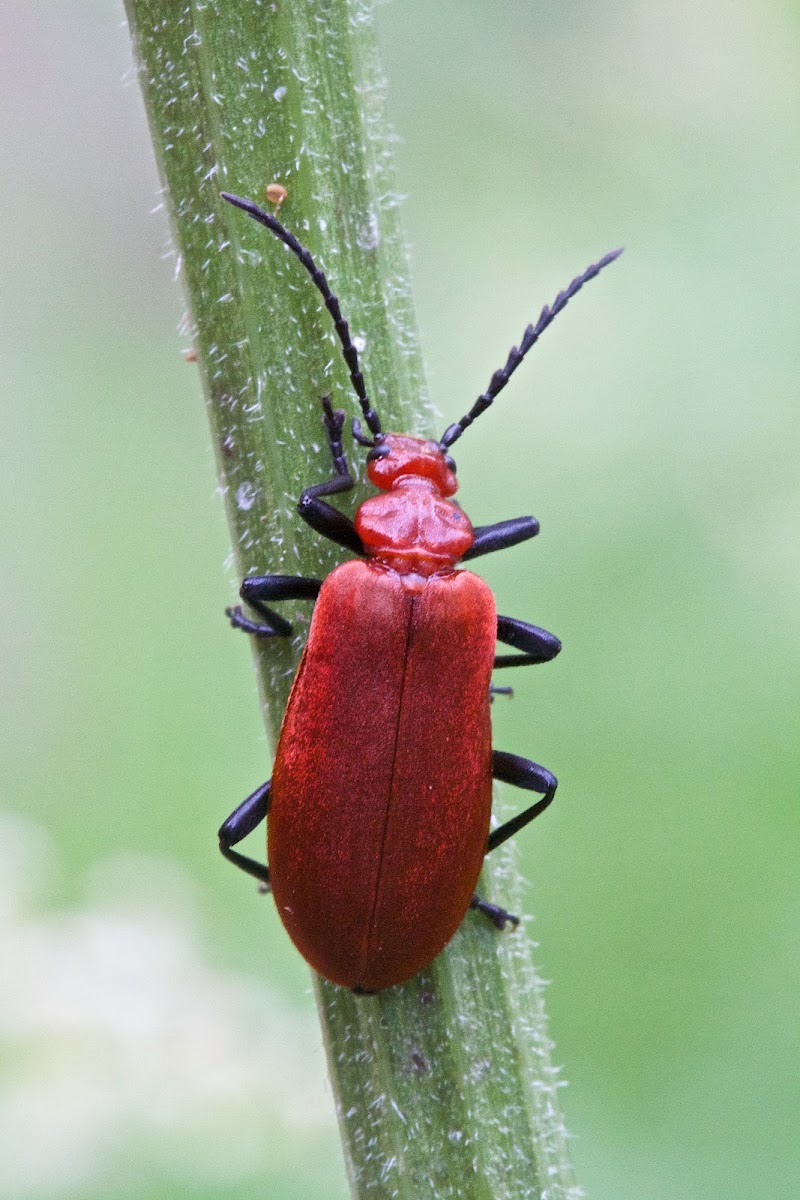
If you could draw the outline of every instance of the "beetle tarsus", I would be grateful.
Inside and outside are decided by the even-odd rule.
[[[241,607],[239,605],[225,608],[225,613],[229,620],[232,627],[257,637],[265,637],[288,636],[283,630],[278,630],[270,625],[255,622],[245,616]],[[289,632],[291,634],[291,625]]]
[[[336,472],[336,479],[343,479],[347,482],[335,490],[349,490],[354,484],[344,453],[342,434],[346,415],[344,410],[332,408],[330,395],[324,395],[321,399],[323,410],[323,418],[331,454]]]
[[[470,904],[470,908],[481,912],[493,923],[498,930],[504,931],[509,923],[515,929],[519,924],[520,918],[510,913],[504,909],[489,902],[474,894]]]

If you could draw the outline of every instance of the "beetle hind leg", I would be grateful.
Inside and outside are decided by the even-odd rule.
[[[489,834],[487,853],[496,848],[543,812],[553,800],[557,787],[557,779],[550,771],[536,763],[517,755],[500,751],[493,751],[493,778],[538,793],[542,798]]]
[[[502,908],[483,899],[476,894],[470,902],[470,908],[482,912],[495,926],[498,930],[503,931],[509,923],[515,928],[519,925],[519,918]]]
[[[218,831],[220,851],[227,860],[259,881],[264,891],[270,890],[270,876],[268,866],[236,851],[233,847],[255,829],[268,815],[271,782],[267,781],[247,797],[242,803],[226,820]]]
[[[493,751],[493,778],[540,794],[541,798],[528,808],[490,833],[487,845],[487,853],[495,849],[540,814],[551,803],[557,789],[557,781],[554,775],[544,767],[520,756],[500,751]],[[470,904],[470,908],[482,911],[501,932],[509,923],[516,929],[520,918],[474,894]]]

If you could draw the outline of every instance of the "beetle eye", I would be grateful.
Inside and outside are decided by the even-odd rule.
[[[445,464],[451,472],[456,473],[456,464],[452,457],[445,453],[444,458]]]
[[[367,462],[373,462],[382,457],[389,455],[391,451],[391,448],[389,444],[384,442],[373,447],[369,452],[366,459]]]

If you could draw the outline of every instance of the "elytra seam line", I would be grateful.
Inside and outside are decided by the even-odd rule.
[[[383,861],[385,856],[388,828],[393,799],[398,742],[408,675],[407,666],[409,649],[412,635],[417,598],[412,596],[410,602],[409,617],[403,659],[404,666],[398,707],[392,756],[392,767],[384,822],[381,838],[381,844],[375,881],[375,887],[372,910],[369,920],[369,929],[366,941],[365,957],[362,969],[362,974],[366,969],[374,948],[377,918],[378,902]]]

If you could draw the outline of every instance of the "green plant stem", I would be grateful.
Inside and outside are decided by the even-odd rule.
[[[301,267],[265,230],[219,199],[225,189],[264,203],[266,185],[280,181],[288,191],[280,215],[327,271],[359,344],[368,389],[386,428],[431,433],[383,110],[383,94],[368,0],[290,0],[177,4],[172,0],[126,0],[140,76],[191,311],[238,571],[325,574],[340,556],[298,520],[293,506],[304,486],[331,474],[318,404],[321,393],[332,392],[335,405],[356,411],[328,315]],[[500,936],[480,914],[469,913],[452,943],[430,968],[405,986],[363,998],[317,979],[318,999],[353,1196],[414,1198],[561,1198],[577,1195],[567,1158],[541,994],[524,931]],[[303,638],[255,647],[266,725],[275,738]],[[519,906],[519,883],[504,847],[484,873],[483,893]],[[301,634],[307,629],[310,606],[298,602],[288,614]]]

